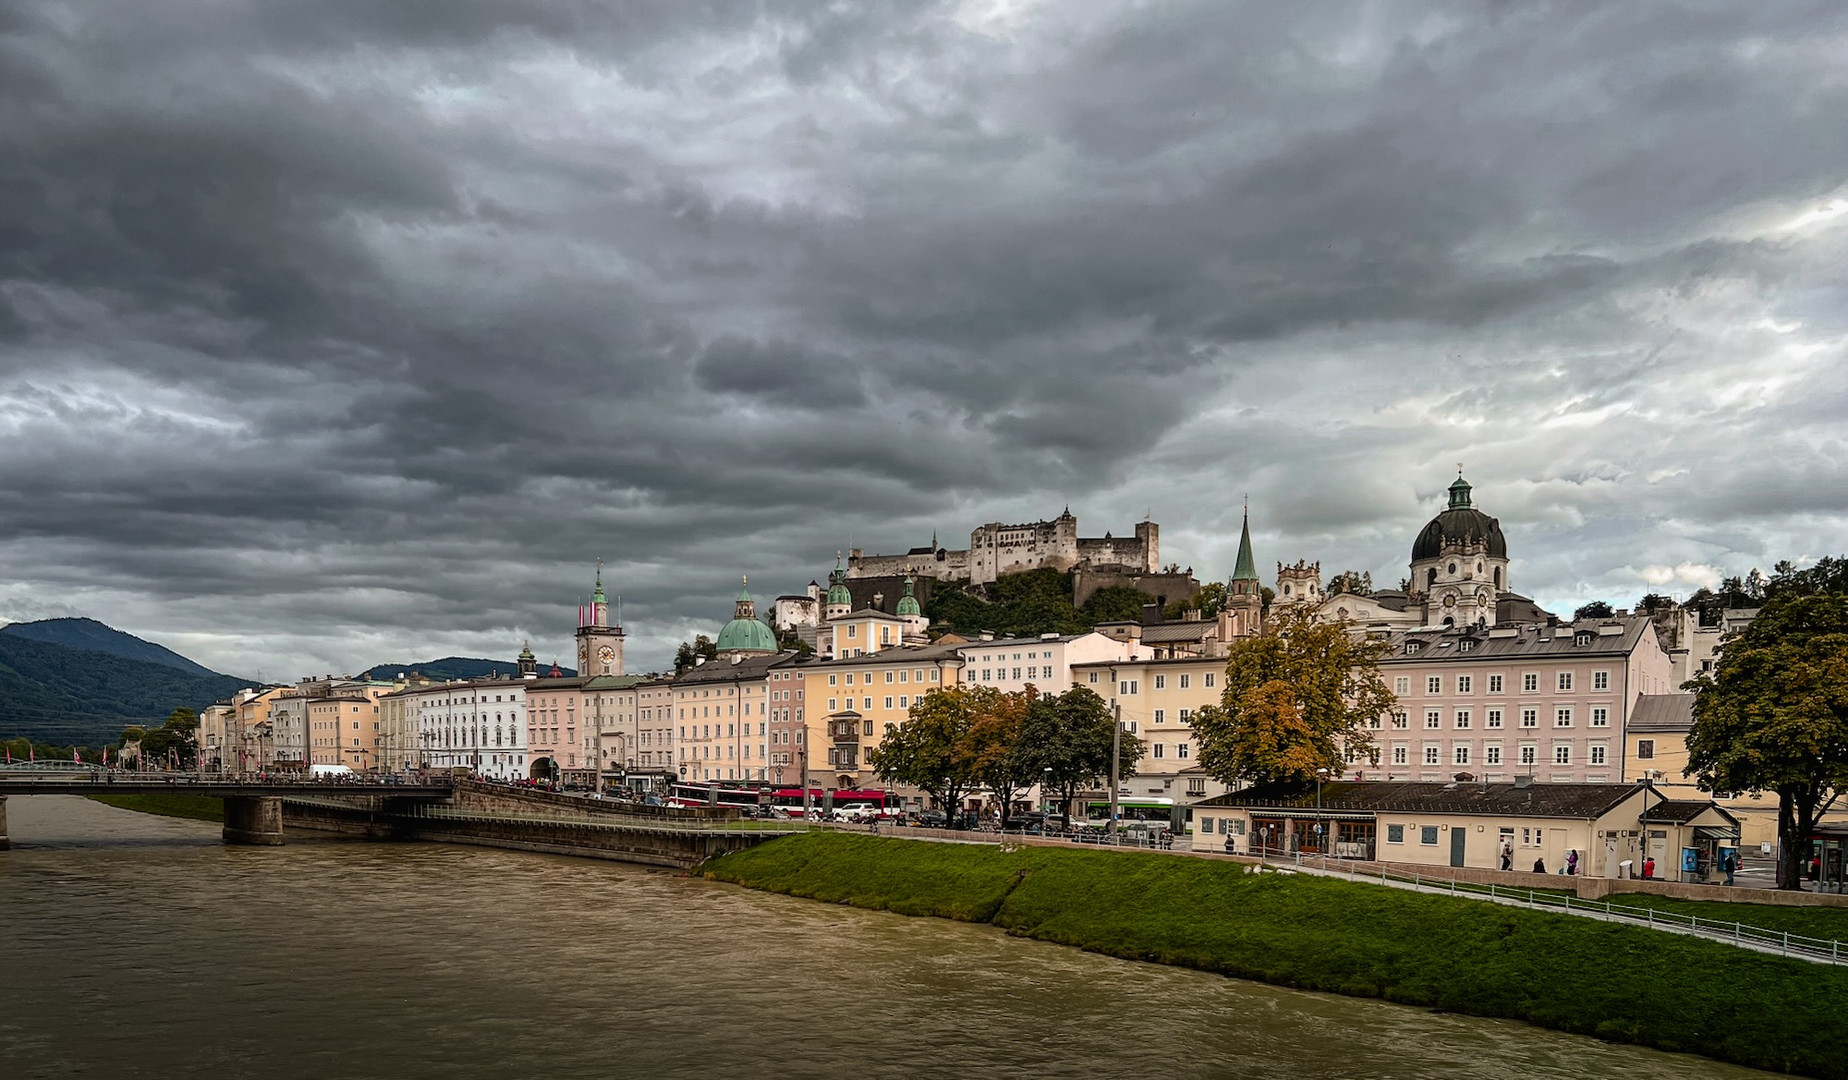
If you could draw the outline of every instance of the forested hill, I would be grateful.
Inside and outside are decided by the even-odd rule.
[[[517,678],[518,667],[515,661],[453,657],[446,657],[419,663],[389,663],[376,665],[361,673],[359,677],[381,681],[390,681],[405,677],[414,672],[434,682],[460,679],[481,679],[496,675],[501,678]],[[548,675],[553,664],[549,659],[540,661],[538,668],[541,675]],[[575,676],[576,670],[561,666],[564,676]]]
[[[27,737],[50,743],[97,746],[115,741],[127,724],[159,723],[179,706],[198,710],[252,684],[248,681],[213,673],[194,675],[167,664],[127,658],[114,653],[59,645],[18,634],[0,633],[0,736]]]
[[[128,659],[167,666],[193,676],[205,677],[219,674],[166,648],[89,618],[57,618],[6,625],[0,629],[0,635],[13,635],[70,648],[96,651]]]
[[[959,633],[969,634],[991,631],[1003,636],[1035,636],[1046,633],[1072,634],[1087,632],[1099,622],[1141,619],[1144,604],[1153,603],[1156,598],[1124,586],[1107,587],[1092,595],[1082,607],[1075,607],[1072,575],[1047,568],[1002,576],[989,586],[936,585],[923,612],[933,626],[945,625]]]

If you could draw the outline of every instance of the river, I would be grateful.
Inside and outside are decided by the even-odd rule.
[[[1771,1075],[1697,1059],[1377,1002],[1289,991],[1179,969],[1115,960],[974,926],[823,905],[619,864],[463,847],[306,840],[280,848],[222,847],[216,825],[150,817],[68,796],[8,799],[14,850],[0,853],[0,1078],[31,1078],[505,1078],[509,1077],[882,1078],[1432,1078],[1699,1080]]]

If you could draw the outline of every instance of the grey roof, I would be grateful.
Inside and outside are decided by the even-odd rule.
[[[1200,621],[1182,621],[1149,625],[1144,626],[1140,636],[1143,642],[1153,642],[1200,641],[1217,635],[1217,621],[1198,620]]]
[[[747,656],[734,663],[724,659],[712,660],[689,669],[677,676],[673,681],[676,686],[720,683],[761,678],[772,668],[791,661],[797,654],[791,650],[776,653]]]
[[[1038,636],[998,638],[990,640],[972,640],[960,647],[967,649],[974,648],[1023,646],[1043,643],[1070,642],[1095,631],[1082,634],[1070,634],[1045,637]]]
[[[974,643],[937,643],[924,646],[891,646],[872,653],[854,657],[829,659],[820,657],[804,657],[796,663],[804,669],[871,665],[893,662],[906,662],[917,660],[936,662],[945,659],[961,661],[961,650]]]
[[[1554,625],[1529,624],[1516,627],[1518,633],[1501,637],[1479,629],[1416,630],[1396,632],[1387,637],[1391,652],[1380,661],[1384,665],[1399,663],[1427,663],[1434,660],[1477,662],[1495,662],[1516,659],[1551,659],[1594,656],[1627,656],[1635,649],[1643,633],[1652,629],[1651,620],[1645,616]],[[1575,644],[1580,634],[1590,632],[1588,644]],[[1420,643],[1419,651],[1407,653],[1406,643]],[[1616,633],[1601,633],[1603,627],[1617,627]]]
[[[1695,695],[1690,693],[1639,695],[1628,725],[1628,731],[1635,732],[1685,733],[1692,728]]]
[[[1650,801],[1646,804],[1642,816],[1651,822],[1658,821],[1684,824],[1692,820],[1710,808],[1718,809],[1728,820],[1737,823],[1737,819],[1723,808],[1708,800],[1664,800],[1660,802]]]
[[[1538,783],[1528,784],[1463,782],[1335,781],[1321,785],[1320,807],[1328,811],[1508,815],[1550,818],[1595,819],[1636,793],[1639,786],[1619,784],[1567,783]],[[1192,804],[1211,807],[1314,809],[1318,806],[1316,785],[1278,783],[1261,785]]]

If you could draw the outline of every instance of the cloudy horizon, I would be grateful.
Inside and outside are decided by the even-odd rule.
[[[1303,557],[1392,586],[1460,464],[1510,542],[1510,586],[1560,613],[1842,552],[1848,488],[1839,418],[1847,412],[1848,10],[1829,3],[1583,5],[940,2],[475,2],[17,0],[0,11],[0,420],[7,480],[0,619],[93,616],[226,672],[277,679],[455,654],[508,659],[524,641],[569,665],[576,610],[599,557],[623,606],[631,671],[664,668],[676,643],[723,625],[742,574],[763,599],[824,577],[838,548],[960,547],[981,522],[1049,519],[1069,504],[1087,537],[1158,521],[1164,555],[1209,581],[1229,574],[1247,497],[1261,572]]]

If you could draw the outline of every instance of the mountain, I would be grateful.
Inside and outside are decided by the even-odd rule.
[[[518,667],[517,662],[472,658],[447,657],[419,663],[389,663],[377,665],[362,672],[359,677],[382,681],[390,681],[415,672],[434,681],[487,678],[493,674],[503,678],[517,677]],[[540,675],[549,674],[552,664],[543,660],[539,665]],[[560,666],[566,676],[576,676],[576,670]]]
[[[116,740],[125,725],[159,723],[179,706],[198,710],[253,683],[249,681],[213,673],[193,675],[170,664],[129,658],[115,653],[46,642],[24,634],[0,633],[0,735],[32,737],[44,742],[95,746]],[[86,622],[90,620],[52,620],[56,622]]]
[[[0,629],[0,635],[13,635],[70,648],[98,652],[137,661],[167,666],[196,677],[213,677],[219,674],[162,646],[139,638],[88,618],[56,618],[8,625]]]

